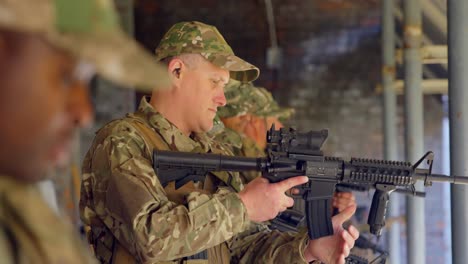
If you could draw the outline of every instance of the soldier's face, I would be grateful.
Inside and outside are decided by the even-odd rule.
[[[245,135],[255,141],[260,148],[264,148],[266,145],[266,133],[267,129],[266,124],[266,118],[260,117],[250,114],[243,115],[227,118],[223,118],[222,121],[226,127],[227,127]]]
[[[241,133],[245,133],[246,126],[251,122],[252,116],[253,115],[247,114],[243,115],[226,118],[222,118],[222,121],[225,126],[236,131]]]
[[[183,113],[187,127],[190,132],[208,132],[213,126],[213,120],[217,112],[217,108],[226,105],[226,99],[224,95],[224,87],[229,79],[229,71],[220,68],[204,60],[199,62],[196,66],[191,69],[187,69],[184,74],[181,75],[181,87],[182,87],[180,96],[182,100],[179,107],[183,108]]]
[[[77,64],[69,55],[55,48],[37,36],[22,34],[14,38],[19,38],[18,47],[11,47],[11,38],[5,33],[0,33],[0,79],[2,86],[0,100],[0,163],[0,173],[26,181],[32,182],[43,178],[47,169],[55,165],[64,163],[68,160],[71,144],[71,138],[75,127],[89,123],[92,117],[92,111],[86,85],[74,77]]]

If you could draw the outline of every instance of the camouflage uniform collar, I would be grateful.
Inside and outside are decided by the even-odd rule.
[[[175,147],[175,150],[187,152],[200,152],[205,153],[210,151],[212,147],[212,142],[208,136],[204,133],[195,133],[190,137],[184,134],[173,124],[153,108],[153,107],[148,101],[149,98],[143,97],[140,102],[138,110],[145,117],[147,122],[154,130],[160,134],[163,139],[171,145]]]

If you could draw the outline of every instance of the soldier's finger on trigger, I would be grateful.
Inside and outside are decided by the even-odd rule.
[[[299,185],[306,183],[308,180],[309,179],[305,176],[298,176],[296,177],[290,178],[282,181],[278,183],[281,187],[285,191]]]
[[[299,189],[295,188],[292,188],[290,189],[285,192],[286,194],[286,195],[290,196],[299,194],[300,193]]]

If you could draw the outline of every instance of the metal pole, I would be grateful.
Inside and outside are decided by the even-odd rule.
[[[445,45],[428,45],[421,47],[421,53],[422,63],[425,64],[447,64],[447,46]],[[402,49],[398,49],[397,51],[396,49],[396,61],[399,65],[403,63],[403,51]]]
[[[393,14],[394,6],[394,0],[384,0],[382,7],[382,44],[383,60],[382,77],[384,116],[384,155],[386,160],[397,160],[397,137],[396,104],[396,96],[393,84],[395,77],[395,23]],[[390,256],[390,260],[392,264],[396,264],[400,263],[400,226],[397,221],[388,229],[388,241]],[[390,201],[388,217],[399,217],[399,199],[398,195],[392,195]]]
[[[467,161],[468,155],[468,89],[468,35],[466,31],[468,27],[468,18],[466,15],[468,11],[468,1],[450,0],[447,2],[448,18],[448,37],[449,93],[450,142],[450,158],[451,174],[464,175],[468,175],[468,165]],[[468,229],[466,226],[468,222],[468,188],[465,186],[452,186],[451,190],[452,218],[452,260],[454,264],[466,263],[468,259]]]
[[[430,45],[422,47],[421,52],[421,56],[424,64],[446,64],[447,62],[447,46],[445,45]]]
[[[404,42],[405,50],[404,55],[405,93],[404,97],[405,105],[405,143],[406,160],[413,162],[417,161],[424,152],[423,115],[423,96],[421,88],[422,74],[422,66],[420,53],[422,34],[421,26],[422,16],[420,2],[419,0],[405,0],[404,3],[404,17],[405,21],[404,30]],[[425,204],[423,198],[413,197],[408,197],[406,206],[407,216],[407,251],[408,263],[412,264],[417,263],[425,263],[425,231],[424,210]],[[416,187],[418,191],[424,191],[423,183],[418,183]]]
[[[424,95],[425,94],[447,94],[448,92],[448,79],[426,79],[421,81],[421,89]],[[393,90],[394,88],[396,95],[400,95],[404,94],[405,84],[403,80],[396,80],[393,84]],[[377,92],[379,91],[378,89]]]

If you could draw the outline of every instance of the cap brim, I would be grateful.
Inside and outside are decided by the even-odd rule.
[[[219,67],[230,71],[230,78],[236,80],[243,82],[251,82],[257,79],[261,71],[255,66],[234,55],[226,54],[210,54],[208,60],[215,65]]]
[[[129,86],[142,91],[151,91],[155,89],[164,89],[170,87],[170,80],[167,72],[167,68],[157,62],[151,54],[143,49],[138,43],[127,36],[121,30],[109,32],[102,32],[91,34],[64,34],[53,36],[53,42],[59,45],[63,48],[71,52],[80,58],[84,59],[95,65],[97,72],[105,78],[122,85]]]

